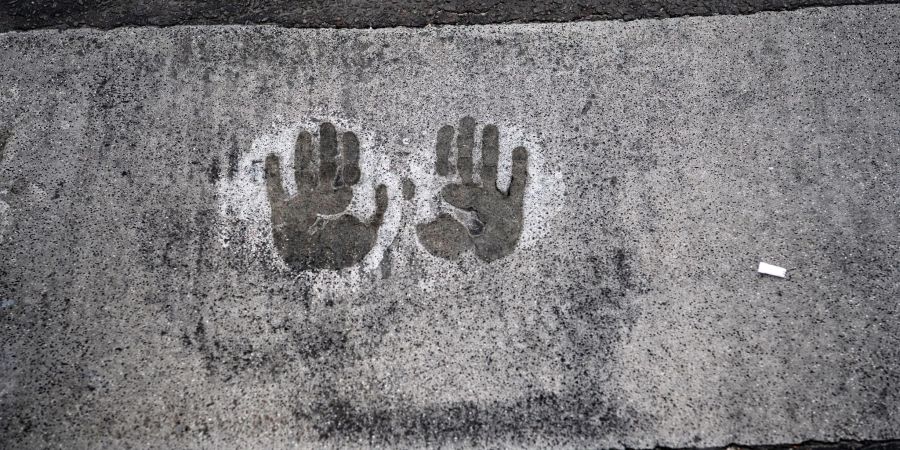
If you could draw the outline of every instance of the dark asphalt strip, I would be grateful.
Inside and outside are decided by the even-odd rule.
[[[762,445],[731,445],[723,448],[731,450],[895,450],[900,449],[900,440],[868,441],[859,441],[845,440],[836,442],[807,441],[802,443],[792,444]]]
[[[105,29],[124,26],[220,25],[229,24],[267,24],[304,28],[376,28],[402,26],[415,27],[450,24],[467,25],[501,23],[542,22],[560,22],[590,20],[627,20],[670,17],[748,14],[764,11],[783,11],[807,7],[894,3],[899,0],[597,0],[451,0],[404,0],[388,1],[350,0],[335,2],[300,0],[277,0],[265,2],[195,1],[177,0],[165,2],[148,2],[144,0],[0,0],[0,32],[48,28],[91,27]]]

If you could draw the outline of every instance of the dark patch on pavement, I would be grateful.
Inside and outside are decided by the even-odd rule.
[[[441,197],[453,207],[463,212],[458,216],[465,218],[465,224],[449,213],[442,213],[434,221],[416,226],[420,242],[433,255],[448,259],[456,259],[469,249],[473,249],[478,257],[484,261],[490,262],[508,255],[514,250],[521,234],[523,223],[523,199],[528,177],[527,168],[527,152],[524,147],[515,148],[512,155],[512,174],[508,189],[502,191],[497,185],[497,170],[499,155],[499,131],[495,125],[486,125],[482,131],[482,157],[480,163],[480,183],[476,183],[473,178],[474,165],[472,153],[475,143],[475,119],[466,116],[461,120],[456,140],[456,165],[449,161],[453,131],[453,126],[444,126],[439,131],[436,146],[435,170],[438,176],[446,176],[455,171],[459,173],[460,182],[448,184],[441,190]]]
[[[228,153],[228,179],[231,180],[237,175],[239,162],[240,158],[240,150],[236,138],[232,136],[231,143],[231,147]]]
[[[843,440],[835,442],[807,441],[801,443],[789,444],[761,445],[731,445],[726,448],[734,450],[894,450],[900,448],[900,440],[892,440],[865,441]]]
[[[556,439],[594,441],[600,440],[609,434],[609,430],[635,427],[646,417],[609,397],[605,374],[609,363],[608,346],[622,324],[621,317],[611,311],[628,314],[627,289],[647,292],[648,279],[632,274],[631,251],[616,248],[606,257],[598,257],[594,263],[595,277],[605,280],[604,287],[596,291],[573,290],[539,322],[558,323],[568,343],[567,351],[546,358],[558,359],[559,369],[566,374],[559,390],[549,391],[536,387],[514,399],[415,403],[400,396],[347,397],[355,394],[340,391],[340,372],[352,362],[367,359],[385,331],[402,326],[403,318],[411,316],[414,305],[383,305],[366,316],[367,324],[362,324],[368,348],[356,353],[350,349],[362,345],[358,338],[337,346],[324,359],[312,354],[300,355],[315,368],[319,382],[311,400],[306,396],[296,398],[293,412],[296,423],[311,426],[316,438],[331,445],[350,443],[378,446],[385,445],[439,446],[450,442],[484,446],[496,441],[525,445],[534,445]],[[334,327],[347,326],[336,306],[331,316],[320,315],[322,322],[334,317]],[[317,341],[309,334],[304,342]],[[542,343],[533,341],[529,344],[538,348]],[[310,326],[293,322],[292,327]]]
[[[220,25],[231,24],[267,24],[303,28],[376,28],[402,26],[418,27],[430,25],[468,25],[522,22],[558,22],[592,20],[628,20],[671,17],[751,14],[762,11],[787,11],[806,7],[895,3],[884,0],[749,0],[737,2],[722,0],[646,0],[642,1],[620,0],[549,0],[504,1],[498,0],[407,0],[400,2],[374,2],[363,0],[353,0],[338,2],[302,2],[286,0],[263,2],[228,2],[222,1],[149,3],[136,0],[87,0],[76,2],[22,2],[7,0],[0,9],[0,32],[48,28],[94,27],[104,29],[126,26]]]
[[[412,200],[415,195],[415,184],[408,178],[404,178],[402,181],[402,195],[405,200]]]
[[[220,169],[221,162],[219,158],[214,157],[207,172],[208,180],[211,184],[215,184],[219,180],[220,176],[221,168]]]
[[[447,442],[464,442],[483,445],[499,437],[508,437],[514,442],[525,444],[537,437],[544,438],[556,436],[594,438],[602,437],[611,424],[624,425],[626,421],[601,398],[582,392],[562,395],[548,392],[540,392],[512,401],[494,402],[485,404],[463,401],[420,408],[390,407],[363,409],[350,402],[335,398],[297,410],[295,414],[300,421],[312,423],[319,439],[356,442],[365,441],[369,444],[424,443],[432,445]]]
[[[343,132],[339,158],[336,130],[331,123],[323,123],[320,127],[318,161],[314,161],[312,136],[305,130],[298,135],[295,148],[294,174],[298,193],[292,196],[286,195],[281,177],[280,161],[277,155],[271,154],[267,157],[265,168],[268,196],[272,213],[272,226],[275,245],[286,264],[297,270],[346,268],[361,261],[374,245],[388,202],[386,186],[376,188],[376,212],[370,223],[364,223],[354,216],[344,213],[353,196],[353,187],[360,179],[358,138],[351,132]],[[321,217],[342,214],[336,218]]]
[[[9,138],[10,134],[8,131],[0,129],[0,162],[4,161],[5,155],[5,149],[7,141]]]
[[[392,252],[390,247],[383,252],[383,256],[381,261],[379,265],[379,269],[381,274],[381,279],[386,279],[390,278],[391,274]]]

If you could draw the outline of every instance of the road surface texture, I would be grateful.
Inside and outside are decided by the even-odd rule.
[[[900,431],[900,5],[875,5],[645,21],[345,30],[241,26],[48,30],[0,33],[0,411],[0,440],[5,448],[84,447],[228,448],[310,446],[444,446],[703,447],[737,444],[890,440]],[[757,274],[759,261],[788,268],[786,279]]]
[[[0,9],[6,12],[0,16],[0,31],[48,28],[94,27],[103,29],[124,26],[152,26],[230,24],[271,24],[292,27],[374,28],[404,26],[419,27],[431,24],[446,24],[463,25],[523,22],[560,22],[580,20],[627,20],[727,14],[747,14],[762,11],[782,11],[814,6],[896,3],[896,0],[577,0],[353,0],[333,1],[311,0],[277,0],[242,2],[215,0],[186,1],[108,0],[51,1],[46,0],[0,0]]]

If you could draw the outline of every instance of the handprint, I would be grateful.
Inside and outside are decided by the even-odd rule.
[[[341,137],[341,154],[338,158],[337,134],[333,124],[323,123],[319,131],[319,155],[317,172],[313,158],[312,136],[305,129],[296,137],[294,173],[297,187],[296,195],[287,196],[282,183],[279,157],[272,153],[267,157],[265,167],[268,196],[271,208],[274,243],[286,264],[297,270],[316,269],[336,269],[348,267],[361,261],[374,245],[388,204],[387,190],[383,184],[376,188],[376,212],[370,222],[364,223],[345,211],[353,196],[353,187],[360,179],[358,138],[351,132],[345,132]]]
[[[446,184],[441,191],[442,198],[456,209],[450,213],[442,212],[433,222],[417,225],[417,233],[420,241],[426,249],[434,255],[449,259],[455,259],[471,248],[480,259],[490,262],[510,254],[514,249],[522,232],[523,220],[523,197],[528,176],[527,169],[527,153],[524,147],[517,147],[512,154],[512,173],[508,189],[504,192],[497,185],[497,167],[499,155],[499,130],[493,125],[484,126],[482,133],[482,157],[479,185],[473,181],[473,160],[472,153],[475,143],[475,120],[469,116],[461,119],[456,141],[457,154],[455,167],[461,183]],[[453,139],[454,127],[447,125],[438,130],[435,170],[438,176],[447,177],[455,170],[450,161],[451,143]]]

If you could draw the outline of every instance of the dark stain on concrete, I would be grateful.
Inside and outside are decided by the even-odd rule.
[[[26,193],[28,189],[29,185],[28,180],[23,176],[16,176],[13,180],[9,188],[9,193],[15,195],[20,195]]]
[[[537,437],[544,438],[560,437],[601,438],[611,428],[627,425],[627,420],[602,397],[583,393],[565,393],[537,392],[517,400],[480,403],[462,401],[419,408],[399,405],[366,409],[338,397],[315,403],[308,407],[298,408],[295,414],[299,420],[312,424],[320,440],[364,442],[370,445],[398,444],[439,445],[449,442],[485,445],[496,439],[524,444]]]
[[[437,138],[436,149],[435,171],[438,176],[447,176],[454,172],[455,167],[452,167],[449,163],[449,159],[453,137],[454,130],[452,126],[447,125],[439,129]]]
[[[592,100],[588,100],[582,108],[580,112],[580,115],[584,115],[591,109],[593,101]]]
[[[566,352],[555,355],[567,380],[558,393],[540,390],[524,393],[521,398],[499,400],[436,402],[424,406],[411,404],[393,397],[362,401],[345,397],[335,391],[334,376],[324,376],[313,401],[306,398],[296,400],[294,415],[298,425],[311,426],[320,441],[339,446],[343,443],[362,443],[374,446],[442,446],[449,443],[488,446],[493,442],[503,442],[507,445],[531,445],[554,440],[594,442],[607,436],[611,431],[636,427],[648,418],[607,397],[603,369],[608,365],[609,347],[614,341],[615,332],[622,324],[616,313],[625,306],[625,294],[618,280],[612,279],[604,290],[593,297],[573,294],[561,308],[555,308],[556,321],[570,342]],[[332,373],[336,368],[328,367],[322,373]],[[335,365],[341,358],[333,358],[330,363]],[[348,358],[349,354],[334,355]],[[631,279],[626,284],[636,283]]]
[[[616,250],[613,259],[615,263],[615,272],[622,289],[626,291],[634,287],[632,283],[632,271],[630,265],[630,259],[625,250],[620,248]]]
[[[415,196],[415,184],[408,178],[404,178],[402,181],[402,195],[404,199],[408,201],[413,199]]]
[[[141,259],[147,269],[173,271],[187,271],[192,273],[201,270],[207,266],[209,262],[205,260],[203,253],[208,245],[207,239],[216,217],[216,211],[211,209],[198,210],[188,214],[177,208],[152,208],[142,214],[136,229],[140,237],[138,248]]]
[[[295,346],[299,351],[299,356],[309,359],[314,359],[326,356],[336,357],[347,349],[348,342],[349,338],[346,332],[341,329],[334,324],[324,323],[320,323],[315,326],[309,326],[297,327],[293,329],[297,345]]]
[[[457,259],[469,248],[483,261],[490,262],[508,255],[514,250],[522,231],[523,219],[523,199],[528,177],[527,166],[527,152],[523,146],[513,150],[512,175],[508,189],[504,191],[497,186],[497,167],[499,155],[499,131],[495,125],[486,125],[482,131],[482,158],[480,162],[480,184],[473,181],[474,165],[471,152],[474,146],[475,120],[465,116],[460,122],[460,128],[456,138],[457,152],[455,167],[460,177],[460,182],[447,184],[441,191],[441,197],[453,207],[468,213],[466,223],[461,223],[449,213],[442,213],[433,222],[417,225],[417,233],[422,244],[430,253],[443,258]],[[439,130],[436,148],[435,172],[440,176],[452,173],[454,165],[449,161],[450,149],[450,137],[453,133],[453,126],[444,126]]]
[[[399,2],[374,2],[363,0],[352,0],[341,2],[297,2],[289,0],[239,3],[220,1],[188,2],[164,2],[149,5],[139,0],[86,0],[77,2],[6,2],[4,14],[0,18],[0,32],[44,28],[94,27],[104,29],[126,26],[158,26],[244,24],[264,24],[303,28],[376,28],[401,26],[420,27],[430,25],[472,25],[498,23],[553,22],[596,20],[629,20],[672,17],[750,14],[762,11],[777,11],[794,10],[804,7],[895,3],[890,0],[750,0],[739,2],[720,0],[662,0],[658,1],[594,0],[505,1],[501,0],[406,0]]]
[[[236,336],[226,331],[209,329],[203,316],[199,318],[195,327],[182,334],[181,343],[186,349],[194,351],[201,358],[206,375],[228,381],[247,374],[254,376],[278,374],[288,370],[295,359],[303,359],[313,361],[323,357],[340,361],[347,359],[344,355],[348,339],[342,328],[342,324],[331,316],[323,315],[319,318],[302,323],[287,321],[283,328],[290,337],[289,341],[273,348],[264,347],[245,336]],[[213,327],[217,326],[216,322],[209,322]]]
[[[271,208],[274,243],[285,263],[296,270],[345,268],[360,262],[374,245],[388,202],[386,186],[381,185],[376,190],[376,212],[371,221],[365,224],[354,216],[345,213],[336,218],[325,218],[319,216],[340,214],[345,211],[353,196],[353,187],[359,180],[359,142],[352,132],[343,133],[340,159],[338,155],[337,132],[332,124],[324,123],[320,126],[318,159],[314,160],[312,136],[304,130],[298,136],[295,148],[295,178],[298,192],[292,196],[287,195],[283,187],[279,158],[273,154],[267,156],[265,168],[268,196]],[[338,171],[338,159],[342,167]]]
[[[391,274],[392,254],[392,248],[388,247],[384,252],[379,267],[382,279],[386,279],[390,278]]]
[[[215,157],[210,164],[207,172],[208,178],[209,183],[214,184],[219,180],[220,176],[221,168],[220,169],[221,162],[219,158]]]
[[[228,153],[228,179],[232,181],[237,174],[239,165],[240,157],[240,150],[236,138],[232,136],[230,149]]]
[[[10,136],[10,131],[0,129],[0,163],[2,163],[5,158],[5,150],[7,142]]]
[[[814,441],[814,440],[788,444],[756,445],[733,444],[726,447],[719,447],[723,449],[740,450],[895,450],[900,448],[900,440],[896,439],[889,440],[842,440],[834,442]]]
[[[471,246],[471,242],[465,227],[453,218],[450,214],[442,213],[433,221],[426,224],[420,224],[416,226],[417,233],[420,243],[432,254],[441,258],[455,260],[460,258]]]

